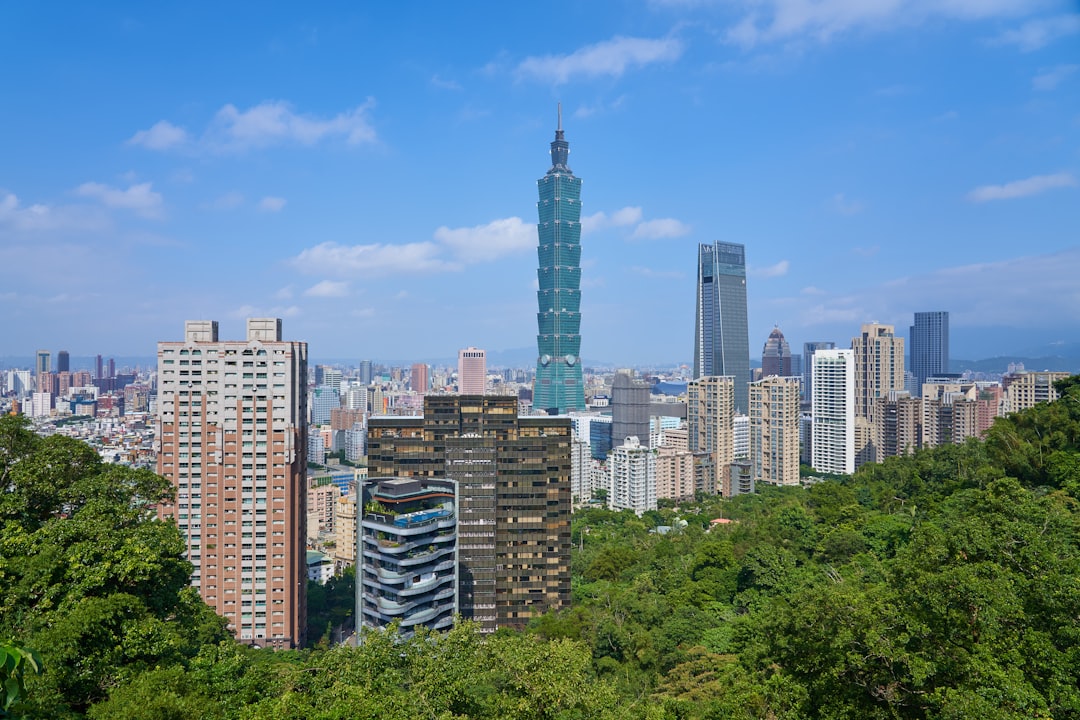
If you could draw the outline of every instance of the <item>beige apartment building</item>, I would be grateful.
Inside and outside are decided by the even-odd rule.
[[[711,462],[698,464],[702,473],[713,472],[714,477],[702,477],[699,483],[702,487],[718,488],[727,486],[725,480],[729,466],[734,458],[735,377],[731,376],[705,376],[692,381],[688,384],[687,416],[689,448],[692,453],[708,453]]]
[[[800,481],[799,467],[800,447],[800,378],[771,376],[749,385],[750,459],[754,483],[762,482],[775,485],[798,485]]]
[[[893,325],[871,323],[862,325],[860,335],[852,339],[851,348],[854,353],[855,373],[855,416],[873,420],[874,403],[879,399],[886,398],[890,391],[904,390],[904,338],[895,336]]]
[[[183,341],[158,343],[157,472],[172,481],[177,494],[174,503],[160,506],[158,516],[174,520],[186,539],[186,556],[194,567],[191,581],[207,604],[225,619],[238,641],[254,645],[293,649],[305,641],[306,591],[306,418],[307,344],[283,340],[280,319],[247,319],[245,340],[219,341],[217,321],[186,321]]]

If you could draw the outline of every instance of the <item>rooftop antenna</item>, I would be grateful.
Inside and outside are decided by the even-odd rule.
[[[558,114],[558,125],[557,129],[558,131],[562,131],[561,119],[561,102],[559,102],[558,104],[557,102]]]

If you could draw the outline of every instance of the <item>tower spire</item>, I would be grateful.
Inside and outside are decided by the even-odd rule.
[[[557,132],[562,132],[562,128],[561,101],[557,105],[558,121]]]
[[[555,134],[555,139],[551,144],[552,167],[549,172],[561,172],[572,174],[568,166],[569,144],[565,139],[562,124],[561,101],[557,105],[557,128]]]

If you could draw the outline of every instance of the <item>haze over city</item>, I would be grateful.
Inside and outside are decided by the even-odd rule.
[[[269,13],[260,8],[97,6],[57,8],[27,4],[0,8],[0,62],[9,68],[0,122],[0,256],[6,336],[0,356],[66,346],[73,354],[152,355],[157,340],[176,338],[185,318],[220,318],[224,335],[238,335],[245,316],[284,316],[288,337],[307,341],[315,358],[373,357],[393,361],[449,357],[466,344],[496,351],[536,347],[536,182],[550,166],[548,151],[561,101],[572,170],[583,179],[582,357],[626,364],[689,361],[693,348],[696,244],[730,241],[746,245],[751,355],[777,323],[793,344],[825,338],[845,345],[864,321],[907,327],[915,310],[950,310],[954,357],[1052,353],[1077,333],[1080,208],[1080,20],[1075,3],[956,0],[947,3],[654,1],[576,6],[434,5],[423,8],[322,6],[300,13]]]

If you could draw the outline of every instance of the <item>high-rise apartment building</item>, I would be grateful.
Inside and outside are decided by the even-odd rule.
[[[792,356],[789,345],[779,327],[774,327],[769,336],[763,348],[762,357],[762,378],[773,376],[788,378],[792,376]]]
[[[802,392],[803,397],[802,401],[804,406],[809,407],[812,402],[812,377],[811,377],[813,357],[818,350],[827,349],[835,349],[835,343],[831,341],[814,341],[803,343],[803,356],[802,375],[803,379]]]
[[[610,483],[608,491],[608,508],[614,510],[630,509],[640,516],[647,511],[657,509],[656,466],[656,456],[647,446],[641,445],[637,437],[632,436],[625,438],[624,442],[612,448],[607,460],[610,476]]]
[[[1003,383],[1005,396],[1003,404],[1004,413],[1015,413],[1033,407],[1037,404],[1058,400],[1060,395],[1053,383],[1072,375],[1067,372],[1024,372],[1003,376]]]
[[[878,399],[887,397],[889,392],[904,390],[904,338],[895,336],[893,325],[871,323],[862,325],[860,336],[853,337],[851,347],[854,353],[855,367],[855,415],[873,422],[873,405]]]
[[[949,313],[945,310],[931,312],[915,312],[914,323],[910,328],[909,336],[910,346],[911,371],[915,377],[916,386],[921,393],[922,386],[928,379],[949,372]]]
[[[812,372],[813,397],[812,414],[812,465],[815,470],[828,473],[849,474],[855,471],[855,358],[853,350],[837,349],[821,349],[814,352]]]
[[[735,379],[729,376],[709,376],[696,379],[688,384],[687,416],[689,449],[695,453],[708,453],[712,461],[708,465],[716,474],[712,479],[705,478],[702,483],[714,488],[723,486],[727,467],[734,459],[734,411]]]
[[[458,351],[458,393],[464,395],[484,395],[486,391],[486,351],[471,346]]]
[[[751,380],[748,336],[745,247],[739,244],[717,242],[713,245],[699,244],[693,377],[729,376],[734,379],[734,401],[736,410],[746,412],[748,405],[748,385]]]
[[[921,398],[913,397],[907,390],[890,392],[887,397],[877,400],[874,412],[874,422],[876,462],[882,462],[888,457],[909,455],[922,446],[923,411]]]
[[[504,626],[520,627],[543,612],[564,607],[570,602],[571,422],[568,417],[519,417],[515,396],[429,395],[424,398],[424,416],[371,418],[368,427],[368,469],[371,477],[443,478],[457,481],[459,611],[463,617],[477,621],[485,632]]]
[[[581,179],[576,177],[568,166],[569,145],[562,130],[560,106],[558,127],[550,149],[552,166],[538,182],[539,197],[538,208],[538,354],[533,400],[534,407],[553,414],[585,410],[583,376],[580,361],[580,293]]]
[[[793,377],[770,376],[749,386],[750,459],[754,481],[787,486],[798,485],[800,481],[799,464],[800,379]]]
[[[306,493],[307,343],[282,340],[280,319],[248,319],[245,340],[220,341],[217,321],[186,321],[183,341],[158,343],[157,472],[170,480],[176,491],[175,502],[159,507],[159,517],[173,519],[186,539],[186,556],[194,566],[192,582],[208,605],[229,621],[229,628],[242,643],[283,648],[298,647],[306,640]]]

